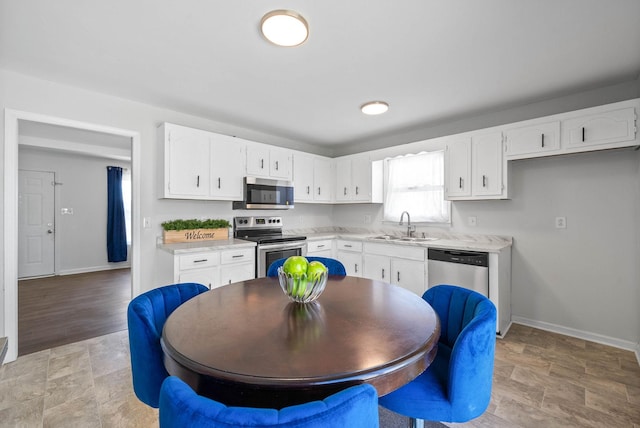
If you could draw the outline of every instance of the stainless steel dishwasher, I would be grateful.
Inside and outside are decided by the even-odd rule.
[[[488,253],[482,252],[428,248],[428,287],[430,288],[435,285],[444,284],[455,285],[474,290],[489,298],[489,288]]]

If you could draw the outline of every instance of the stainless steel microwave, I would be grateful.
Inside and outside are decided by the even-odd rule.
[[[289,181],[277,180],[252,177],[244,177],[243,201],[233,201],[233,209],[290,209],[294,208],[294,192],[293,183]]]

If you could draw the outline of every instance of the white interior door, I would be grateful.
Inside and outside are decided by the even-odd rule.
[[[54,185],[55,177],[53,172],[19,170],[18,247],[18,278],[54,275],[54,245],[55,241],[54,206]]]

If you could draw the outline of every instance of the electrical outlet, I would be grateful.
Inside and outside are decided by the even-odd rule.
[[[563,217],[556,217],[555,220],[555,227],[559,229],[563,229],[566,228],[566,217],[562,216]]]
[[[364,224],[370,224],[371,222],[371,215],[364,215]]]
[[[469,216],[468,219],[468,226],[473,227],[477,226],[477,217],[475,216]]]
[[[147,217],[144,217],[143,220],[143,227],[144,229],[148,229],[151,228],[151,218]]]

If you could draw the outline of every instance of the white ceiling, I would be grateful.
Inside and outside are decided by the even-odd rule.
[[[331,147],[361,143],[380,134],[390,135],[419,127],[599,87],[638,79],[640,72],[640,0],[407,0],[403,1],[361,0],[258,0],[226,1],[203,0],[6,0],[0,1],[0,67],[7,69],[147,103],[289,139]],[[258,23],[267,11],[284,8],[295,9],[310,23],[310,38],[298,48],[279,48],[266,42],[259,34]],[[370,100],[386,100],[392,108],[386,115],[371,117],[360,114],[359,105]]]

